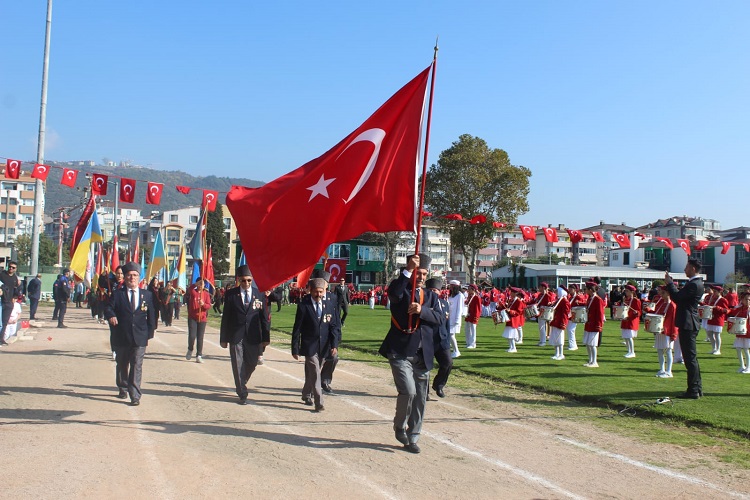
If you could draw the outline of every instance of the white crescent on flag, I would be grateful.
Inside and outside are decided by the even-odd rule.
[[[330,280],[331,282],[335,282],[339,280],[339,276],[341,272],[341,268],[339,264],[333,264],[329,266],[329,271],[331,275],[331,279]]]
[[[128,195],[132,192],[133,188],[130,184],[125,184],[123,187],[123,191]]]
[[[150,189],[152,196],[154,196],[158,194],[160,190],[158,186],[154,185],[152,185]]]
[[[69,170],[66,172],[66,176],[70,179],[73,179],[75,175],[75,172],[71,170]]]
[[[365,168],[357,183],[350,194],[348,198],[343,201],[348,204],[361,190],[371,175],[375,167],[381,147],[382,142],[387,134],[384,130],[377,128],[373,128],[365,131],[358,135],[344,150],[337,158],[337,161],[354,143],[365,141],[373,143],[375,147]]]
[[[96,183],[99,188],[101,188],[104,184],[104,180],[102,177],[98,177],[96,180]]]

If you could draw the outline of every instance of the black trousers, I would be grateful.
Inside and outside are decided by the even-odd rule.
[[[58,318],[58,326],[62,326],[64,321],[64,317],[67,310],[67,301],[65,301],[61,300],[60,303],[57,320]]]
[[[35,316],[37,311],[39,300],[40,299],[30,298],[30,318],[31,320],[35,320]]]
[[[262,348],[261,344],[252,344],[243,339],[242,341],[236,344],[230,344],[229,348],[232,368],[237,394],[240,399],[246,399],[248,395],[247,384],[258,363],[258,358],[262,352]]]
[[[679,329],[678,339],[682,350],[683,358],[687,373],[687,392],[693,394],[702,394],[702,383],[699,363],[697,357],[696,339],[698,331]]]
[[[436,347],[434,356],[437,361],[439,366],[437,374],[434,378],[432,386],[434,390],[443,389],[446,384],[453,365],[453,360],[450,349],[444,349],[441,347]]]
[[[339,304],[341,320],[341,325],[343,326],[348,315],[349,304],[347,303],[341,303]]]

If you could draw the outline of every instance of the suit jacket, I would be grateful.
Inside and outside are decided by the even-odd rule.
[[[679,291],[674,283],[668,284],[667,289],[673,302],[676,304],[675,325],[679,330],[696,331],[700,330],[701,321],[697,309],[704,291],[703,282],[701,278],[696,276],[685,284]]]
[[[448,300],[438,297],[436,312],[440,318],[440,323],[435,327],[433,336],[434,342],[434,348],[436,352],[439,349],[450,349],[450,336],[448,324],[449,324],[450,306]]]
[[[407,333],[409,318],[407,313],[411,300],[411,278],[406,277],[403,273],[389,284],[388,291],[392,319],[390,328],[379,350],[380,354],[385,357],[395,356],[404,357],[416,356],[419,349],[421,348],[424,361],[427,368],[432,370],[434,351],[434,328],[440,324],[440,317],[436,311],[438,296],[429,290],[422,289],[418,292],[424,294],[420,316],[412,319],[412,327],[419,325],[413,333]],[[421,301],[415,295],[415,302]]]
[[[220,332],[220,342],[227,342],[231,344],[239,344],[243,339],[252,344],[259,344],[263,342],[270,342],[270,325],[266,297],[254,288],[250,288],[250,303],[246,306],[243,300],[242,287],[238,286],[227,291],[224,297],[224,310],[222,316]]]
[[[332,348],[337,348],[341,338],[341,331],[339,311],[336,302],[331,300],[329,296],[324,297],[321,302],[322,313],[319,321],[311,295],[307,295],[300,302],[297,309],[292,334],[292,354],[307,356],[312,356],[317,353],[321,360],[329,356]]]
[[[27,290],[29,298],[39,300],[41,297],[41,280],[38,278],[33,278],[27,286]]]
[[[337,299],[339,304],[350,304],[349,293],[349,289],[345,286],[341,286],[339,283],[334,290],[335,295],[336,293]]]
[[[105,315],[107,319],[116,317],[118,324],[112,330],[111,338],[113,347],[144,347],[148,345],[148,340],[153,338],[156,325],[156,312],[153,306],[153,299],[150,291],[137,288],[136,307],[134,311],[131,305],[130,294],[128,289],[124,287],[115,290],[105,306]]]

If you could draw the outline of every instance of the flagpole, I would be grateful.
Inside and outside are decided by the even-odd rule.
[[[415,251],[415,255],[419,254],[421,239],[422,216],[424,203],[427,167],[431,125],[433,101],[435,80],[438,48],[438,39],[436,39],[433,58],[429,99],[427,121],[427,127],[425,139],[425,146],[424,150],[419,204],[418,209],[418,216],[416,240]],[[412,274],[411,304],[415,299],[417,274],[415,270]],[[412,331],[412,325],[413,315],[409,315],[407,331]]]

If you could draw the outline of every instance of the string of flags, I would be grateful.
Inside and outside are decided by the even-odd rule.
[[[518,228],[524,241],[536,241],[536,230],[542,229],[546,241],[553,243],[559,241],[558,231],[554,228],[519,224]],[[440,217],[445,219],[474,225],[487,223],[487,217],[480,214],[468,219],[457,213],[435,216],[431,212],[423,211],[422,217]],[[606,242],[604,236],[601,231],[565,229],[572,244],[584,241],[584,233],[589,233],[596,242]],[[691,255],[691,248],[701,251],[711,246],[712,241],[704,240],[692,242],[686,239],[676,239],[677,245],[685,251],[687,255]],[[632,246],[628,233],[613,233],[610,234],[620,248],[628,249]],[[750,243],[720,241],[722,254],[726,254],[732,245],[742,245],[746,252],[750,253]],[[670,238],[660,237],[654,237],[654,240],[661,242],[670,250],[676,248]],[[500,222],[490,222],[494,228],[506,228],[507,224]],[[644,234],[636,232],[635,236],[643,238],[648,237]]]
[[[6,158],[6,166],[4,170],[5,179],[19,179],[22,172],[23,163],[34,164],[29,177],[46,182],[52,169],[62,170],[60,184],[74,189],[78,177],[79,171],[71,168],[54,166]],[[120,177],[119,197],[119,201],[125,203],[135,203],[136,182],[146,182],[146,204],[159,205],[165,184],[137,179]],[[109,175],[93,173],[91,177],[91,184],[92,194],[99,196],[106,196],[108,191]],[[203,195],[202,206],[207,207],[209,211],[215,211],[219,191],[202,189]],[[177,191],[186,195],[190,193],[193,188],[188,186],[176,186]]]

